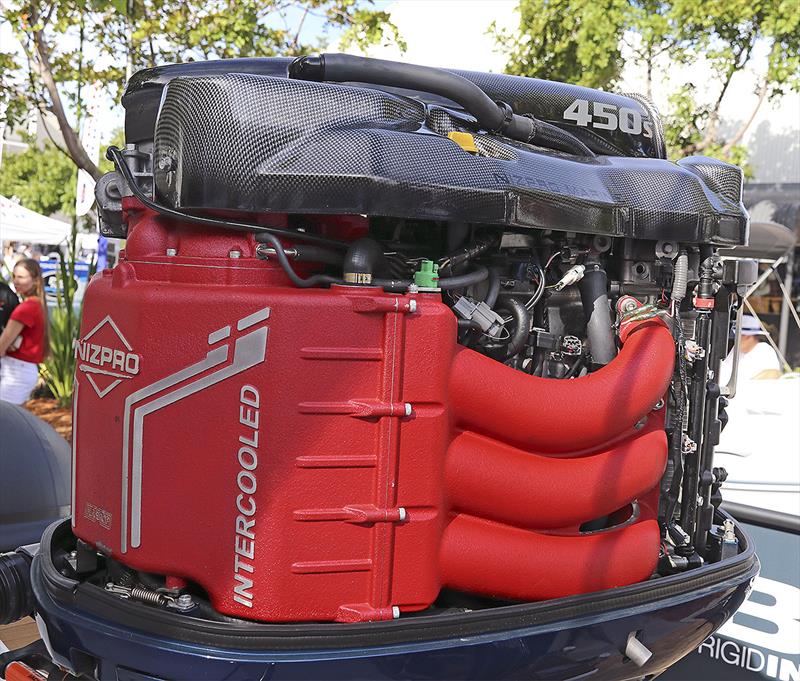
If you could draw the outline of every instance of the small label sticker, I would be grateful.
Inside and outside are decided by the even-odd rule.
[[[106,529],[110,529],[113,518],[112,514],[104,509],[87,502],[85,505],[84,516],[87,520],[97,523]]]

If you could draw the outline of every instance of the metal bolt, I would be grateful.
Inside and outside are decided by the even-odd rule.
[[[408,304],[408,312],[413,313],[417,311],[417,301],[415,300],[410,300]]]
[[[176,605],[178,609],[183,611],[191,609],[195,606],[194,600],[190,594],[183,594],[178,597],[176,601]]]
[[[241,251],[237,250],[231,250],[229,253],[229,257],[235,259],[237,259],[241,257]]]
[[[177,249],[173,248],[167,248],[166,251],[166,255],[171,257],[177,255]]]
[[[413,411],[411,403],[406,403],[404,404],[405,416],[407,417],[411,416]]]
[[[401,506],[398,510],[399,516],[400,521],[405,521],[407,517],[407,512],[405,508]]]
[[[736,539],[735,532],[735,526],[733,521],[729,519],[725,519],[722,525],[723,533],[723,539],[727,541],[732,541]]]
[[[397,606],[392,606],[392,615],[393,619],[399,619],[400,617],[400,608]]]

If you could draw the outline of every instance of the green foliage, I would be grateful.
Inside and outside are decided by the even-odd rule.
[[[403,44],[387,12],[374,10],[372,0],[220,0],[65,0],[58,2],[10,0],[2,4],[0,19],[8,22],[35,61],[32,39],[39,30],[48,48],[50,67],[61,96],[75,113],[80,110],[82,84],[99,80],[115,99],[119,98],[129,65],[132,71],[161,64],[205,59],[304,54],[324,47],[331,31],[341,32],[343,43],[365,47],[373,43],[393,41]],[[36,106],[52,104],[37,70],[0,53],[0,97],[9,102],[9,121],[17,122],[21,113]]]
[[[712,111],[711,107],[697,104],[699,97],[694,84],[686,84],[670,96],[669,112],[663,120],[666,143],[672,159],[676,160],[686,155],[686,151],[699,148],[703,139],[703,132],[707,127]],[[752,167],[747,161],[748,155],[746,147],[740,144],[735,144],[726,149],[722,141],[713,141],[702,148],[702,153],[707,156],[721,159],[739,166],[743,169],[745,177],[749,179],[753,177]]]
[[[577,84],[595,88],[608,86],[617,80],[622,68],[621,41],[626,24],[627,0],[603,0],[598,3],[591,0],[521,0],[518,6],[520,21],[518,30],[514,33],[498,29],[494,22],[488,29],[494,35],[499,50],[508,55],[507,73],[529,76]]]
[[[36,147],[35,138],[25,138],[30,147],[21,153],[5,153],[0,171],[0,194],[9,197],[17,197],[22,205],[31,210],[46,215],[61,212],[68,215],[74,214],[77,171],[71,159],[59,150],[49,140],[42,149]]]
[[[69,407],[74,387],[74,380],[75,364],[73,344],[79,332],[79,323],[74,315],[70,316],[64,308],[58,307],[50,311],[49,327],[50,355],[46,358],[45,363],[40,365],[40,374],[50,392],[61,407]]]
[[[514,33],[499,31],[494,24],[490,28],[501,51],[508,55],[508,73],[551,79],[605,89],[614,88],[620,76],[622,47],[646,70],[648,90],[661,64],[702,65],[712,71],[701,92],[693,83],[678,83],[665,116],[667,141],[676,155],[700,153],[739,163],[746,163],[746,149],[739,143],[753,116],[748,117],[740,127],[724,136],[720,131],[720,109],[733,77],[752,64],[756,45],[765,43],[770,53],[758,87],[758,107],[766,99],[779,97],[790,90],[800,91],[800,13],[795,0],[719,0],[710,4],[691,0],[603,0],[599,6],[584,0],[519,0],[520,25]]]
[[[79,335],[81,314],[76,314],[74,299],[77,287],[75,280],[75,263],[77,255],[77,237],[78,231],[77,220],[73,219],[71,234],[66,254],[59,252],[60,265],[57,277],[57,306],[50,312],[49,327],[50,354],[40,368],[40,374],[51,393],[61,407],[69,407],[73,392],[75,367],[74,344]],[[89,274],[90,278],[94,274],[96,263],[92,263]]]
[[[105,149],[111,146],[115,146],[121,149],[125,147],[124,130],[121,128],[115,130],[107,144],[102,147],[101,156],[98,166],[102,174],[114,171],[114,165],[112,161],[108,160],[105,156]]]
[[[363,51],[371,45],[378,44],[386,45],[395,43],[403,53],[407,50],[407,45],[400,35],[396,26],[391,22],[389,13],[384,11],[375,11],[363,9],[355,9],[352,13],[349,24],[345,26],[340,38],[340,47],[344,50],[354,44]]]

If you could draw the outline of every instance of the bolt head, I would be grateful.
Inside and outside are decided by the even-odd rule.
[[[176,605],[178,609],[183,610],[189,610],[195,606],[195,602],[190,594],[181,594],[176,600]]]

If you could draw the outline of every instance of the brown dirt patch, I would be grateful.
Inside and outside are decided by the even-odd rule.
[[[72,432],[72,417],[71,410],[59,407],[55,399],[47,398],[36,398],[28,401],[23,405],[26,409],[49,424],[54,430],[69,442],[71,442]]]

